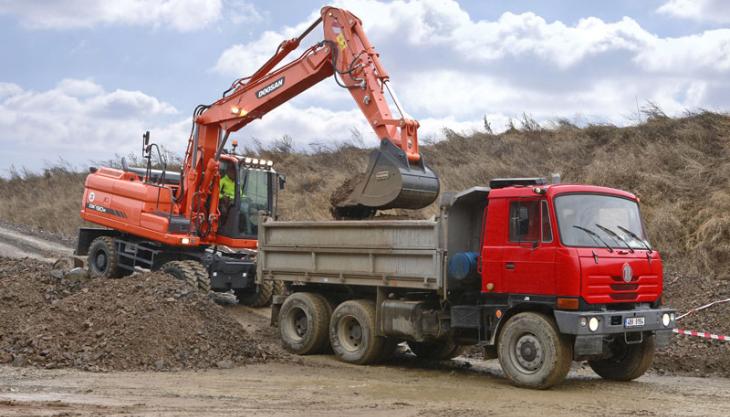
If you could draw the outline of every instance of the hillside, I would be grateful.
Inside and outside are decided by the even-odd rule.
[[[528,120],[520,127],[501,134],[477,133],[467,137],[446,131],[444,140],[422,147],[426,160],[442,178],[442,190],[458,190],[487,183],[490,178],[513,176],[543,176],[559,172],[564,182],[581,182],[619,188],[636,193],[641,199],[643,212],[651,242],[662,252],[673,273],[687,274],[705,281],[708,277],[730,279],[730,123],[729,116],[705,112],[677,119],[668,118],[658,113],[651,115],[645,123],[632,127],[593,125],[581,129],[563,121],[551,129],[544,129]],[[287,189],[281,194],[281,214],[284,219],[324,219],[329,217],[329,197],[333,190],[354,172],[365,170],[368,151],[354,147],[345,147],[308,154],[294,152],[287,145],[253,150],[265,158],[274,160],[279,171],[287,175]],[[85,175],[58,166],[38,175],[26,173],[7,180],[0,180],[0,220],[72,237],[81,222],[77,215]],[[437,212],[433,206],[424,210],[423,215],[429,216]]]

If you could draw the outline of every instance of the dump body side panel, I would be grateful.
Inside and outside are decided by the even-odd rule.
[[[437,221],[337,221],[288,222],[267,220],[259,228],[258,278],[265,279],[310,283],[407,288],[443,291],[444,252],[442,242],[441,223]]]

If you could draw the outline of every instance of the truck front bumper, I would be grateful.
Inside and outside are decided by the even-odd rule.
[[[609,336],[620,336],[628,343],[639,343],[647,333],[655,335],[655,343],[657,347],[664,347],[669,344],[673,329],[676,328],[675,317],[676,311],[671,309],[643,309],[639,310],[579,312],[555,310],[554,315],[561,333],[575,335],[575,356],[590,355],[602,355],[605,351],[605,342]],[[592,330],[589,324],[594,318],[599,324]],[[662,320],[665,314],[669,316],[669,324],[665,325]],[[636,324],[637,320],[643,318],[643,325]]]

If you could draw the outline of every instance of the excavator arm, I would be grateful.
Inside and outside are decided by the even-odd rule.
[[[321,17],[311,25],[299,37],[284,41],[270,59],[251,76],[236,80],[220,99],[209,106],[202,106],[196,112],[193,129],[184,167],[185,186],[180,192],[192,217],[212,225],[216,224],[217,193],[213,192],[218,180],[218,159],[230,133],[240,129],[328,77],[334,76],[340,86],[348,90],[381,142],[380,148],[371,154],[368,169],[350,187],[335,204],[338,217],[365,217],[378,209],[397,208],[422,208],[433,202],[439,193],[439,178],[425,165],[418,148],[418,121],[408,118],[389,84],[389,77],[363,30],[361,21],[348,11],[331,7],[321,9]],[[321,24],[324,30],[324,39],[306,49],[298,58],[277,68],[284,58],[299,47],[302,39]],[[387,91],[399,115],[394,116],[386,97]]]

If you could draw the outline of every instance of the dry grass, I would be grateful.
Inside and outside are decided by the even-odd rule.
[[[636,193],[642,199],[642,208],[651,240],[676,271],[700,276],[730,279],[730,125],[730,118],[725,115],[705,112],[676,119],[667,118],[659,112],[652,112],[645,123],[625,128],[597,125],[579,128],[561,120],[553,129],[543,129],[526,118],[521,126],[499,135],[479,133],[466,137],[445,131],[446,140],[422,148],[426,160],[442,178],[442,190],[458,190],[487,183],[491,178],[514,176],[542,176],[560,172],[564,182],[578,182],[615,187]],[[325,219],[329,217],[329,196],[347,177],[366,168],[368,151],[350,145],[309,154],[297,153],[285,141],[272,147],[252,149],[265,158],[274,160],[278,169],[288,177],[287,189],[281,197],[281,215],[288,219]],[[24,174],[9,180],[0,180],[0,219],[72,236],[80,223],[77,215],[84,176],[64,169],[52,169],[41,175]],[[424,209],[425,216],[435,213],[435,207]]]

